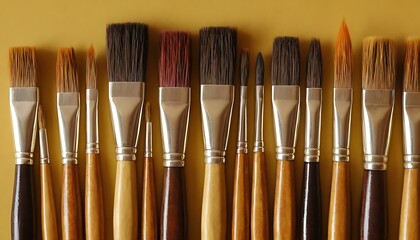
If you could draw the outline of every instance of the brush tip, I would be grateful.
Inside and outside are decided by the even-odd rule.
[[[277,37],[274,41],[273,45],[272,64],[272,68],[271,75],[273,85],[300,85],[300,60],[299,39],[295,37]]]
[[[58,52],[57,58],[56,69],[57,91],[60,92],[79,92],[78,79],[76,59],[75,53],[73,48],[61,48]]]
[[[420,67],[419,68],[420,58],[420,38],[414,38],[412,37],[407,39],[406,46],[406,50],[404,70],[404,77],[403,88],[405,92],[420,92],[420,75],[419,71]]]
[[[96,89],[96,77],[97,73],[96,66],[96,62],[94,49],[92,45],[90,45],[89,49],[88,47],[86,66],[86,83],[87,89]]]
[[[45,127],[45,118],[43,110],[41,105],[39,105],[38,108],[38,125],[39,129],[44,129]]]
[[[334,61],[334,87],[339,88],[352,88],[352,45],[349,31],[347,26],[345,20],[343,20],[337,37],[335,52]]]
[[[36,87],[38,79],[38,65],[36,55],[35,48],[29,47],[14,47],[9,49],[9,63],[10,83],[10,87]]]
[[[256,71],[256,85],[264,85],[264,60],[262,55],[260,51],[257,56]]]
[[[148,102],[146,102],[146,107],[145,111],[146,109],[145,114],[146,122],[150,122],[151,120],[151,110],[150,103]]]
[[[249,77],[250,59],[249,61],[249,50],[247,49],[242,49],[241,51],[240,66],[241,82],[241,86],[246,86],[248,85]]]
[[[322,60],[321,45],[319,39],[312,39],[310,43],[310,45],[307,62],[307,88],[321,88],[322,84]]]

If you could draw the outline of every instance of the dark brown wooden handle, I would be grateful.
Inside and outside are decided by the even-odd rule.
[[[34,179],[33,166],[31,165],[24,164],[22,165],[15,165],[15,177],[13,199],[12,205],[11,226],[12,233],[11,234],[13,240],[20,240],[35,239],[35,199],[34,184],[33,177]]]
[[[404,180],[402,200],[401,209],[400,226],[399,237],[400,240],[420,240],[420,169],[404,169]]]
[[[234,176],[233,201],[232,220],[232,240],[248,240],[250,237],[250,185],[248,169],[248,161],[247,154],[243,153],[236,154]]]
[[[149,157],[144,157],[143,181],[142,208],[141,215],[142,213],[141,224],[141,240],[154,240],[158,239],[158,224],[157,220],[156,199],[155,184],[153,162],[153,158]]]
[[[306,240],[320,240],[322,236],[321,231],[322,227],[321,226],[322,220],[321,216],[322,212],[321,210],[322,206],[321,196],[320,175],[319,162],[305,162],[304,166],[302,188],[302,204],[301,221],[299,235],[300,235],[299,239]]]
[[[267,182],[265,161],[264,156],[264,152],[258,152],[254,154],[253,162],[252,183],[251,212],[251,240],[269,240],[269,222],[268,203]]]
[[[61,209],[62,229],[62,240],[70,240],[83,239],[82,220],[83,219],[82,215],[80,193],[78,174],[77,164],[63,164],[62,199]]]
[[[362,203],[361,210],[360,235],[360,239],[367,240],[387,240],[387,202],[386,179],[386,171],[377,171],[365,170],[363,177]]]

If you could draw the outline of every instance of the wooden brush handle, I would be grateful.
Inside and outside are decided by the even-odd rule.
[[[296,211],[295,206],[296,202],[295,195],[295,178],[294,161],[279,160],[281,161],[277,161],[276,186],[275,192],[274,207],[274,220],[273,226],[274,238],[275,240],[286,239],[291,240],[295,239],[296,232]]]
[[[250,237],[250,203],[249,186],[248,161],[247,154],[243,153],[236,154],[234,173],[233,199],[232,212],[232,240],[248,240]]]
[[[321,210],[322,207],[321,194],[319,162],[304,162],[304,169],[302,186],[302,209],[301,216],[302,222],[299,235],[300,235],[299,239],[306,240],[313,239],[320,240],[322,236],[321,231],[322,227],[321,226],[322,220],[321,215],[322,211]]]
[[[85,212],[86,224],[85,228],[86,232],[86,240],[97,240],[105,238],[104,233],[104,218],[103,199],[102,182],[101,178],[100,161],[100,154],[89,154],[89,152],[86,156],[86,169],[85,204]]]
[[[56,218],[56,212],[53,192],[53,188],[51,176],[51,168],[50,164],[41,164],[40,168],[41,188],[41,219],[42,235],[42,239],[47,240],[58,240],[58,232]]]
[[[351,206],[350,185],[350,181],[349,162],[333,162],[332,180],[331,189],[331,193],[329,213],[328,230],[328,239],[333,240],[351,240]]]
[[[269,240],[269,224],[268,201],[267,185],[266,170],[265,161],[263,152],[254,153],[253,163],[252,184],[251,211],[251,240]]]
[[[114,207],[113,220],[114,240],[137,240],[138,236],[138,204],[137,189],[136,166],[136,161],[117,161],[116,181],[115,186]]]
[[[68,240],[83,239],[81,200],[80,197],[80,192],[78,174],[77,164],[64,164],[63,167],[62,203],[61,207],[62,229],[62,240]]]
[[[35,235],[35,195],[33,177],[34,179],[33,165],[24,164],[20,165],[15,165],[15,172],[14,189],[12,207],[11,227],[12,233],[11,235],[13,240],[24,239],[33,239]]]
[[[420,169],[404,169],[404,180],[402,200],[401,211],[400,225],[399,240],[420,240]]]
[[[386,171],[379,171],[365,170],[363,177],[362,204],[361,219],[361,223],[360,227],[361,231],[360,239],[365,239],[367,240],[374,239],[387,240],[387,202],[386,179]]]
[[[178,167],[165,167],[164,171],[163,194],[161,210],[161,240],[172,239],[187,239],[186,231],[187,227],[186,220],[185,187],[184,178],[184,168]]]
[[[201,240],[221,240],[226,239],[226,220],[227,216],[226,209],[226,193],[225,170],[225,163],[213,163],[211,164],[205,164],[205,171],[203,195],[203,200],[201,220]]]
[[[155,182],[154,175],[153,158],[149,157],[144,157],[143,181],[142,204],[142,211],[141,230],[142,228],[141,237],[142,240],[154,240],[158,239],[158,229],[157,216],[156,203]]]

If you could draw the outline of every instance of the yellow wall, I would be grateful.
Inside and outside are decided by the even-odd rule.
[[[325,237],[326,231],[331,173],[332,129],[332,104],[333,58],[336,36],[342,19],[346,18],[352,38],[354,51],[354,79],[355,95],[351,141],[351,175],[353,210],[353,233],[356,240],[359,218],[362,172],[361,120],[360,108],[361,44],[363,38],[369,35],[382,35],[395,38],[398,43],[398,78],[395,117],[390,148],[388,179],[389,215],[389,227],[390,239],[397,239],[403,171],[402,166],[401,85],[404,40],[407,36],[420,35],[419,2],[412,0],[391,1],[387,0],[350,1],[338,0],[269,0],[264,1],[236,0],[179,0],[175,1],[163,0],[124,1],[106,0],[99,1],[85,0],[63,1],[59,0],[15,1],[2,0],[0,5],[0,123],[3,132],[0,141],[0,239],[10,239],[10,209],[12,197],[14,164],[12,135],[8,101],[8,48],[13,46],[28,45],[37,47],[40,66],[40,101],[44,106],[50,143],[56,205],[59,214],[61,171],[55,101],[55,61],[58,47],[75,46],[79,67],[79,78],[81,82],[81,90],[85,89],[84,64],[87,46],[92,43],[97,51],[99,71],[100,113],[100,144],[102,156],[102,169],[105,199],[107,239],[112,239],[112,225],[113,190],[115,173],[114,142],[111,129],[107,97],[107,84],[105,50],[105,25],[112,22],[137,21],[149,24],[149,54],[147,76],[146,99],[151,101],[153,111],[155,167],[158,207],[160,203],[162,186],[161,147],[157,89],[158,85],[157,60],[159,32],[165,29],[181,29],[190,31],[193,37],[192,106],[186,163],[186,173],[189,239],[199,239],[203,175],[203,148],[199,107],[198,34],[199,27],[214,25],[229,25],[238,27],[238,48],[249,47],[251,52],[251,80],[250,98],[253,99],[255,58],[258,51],[262,51],[266,62],[266,106],[265,131],[270,213],[272,213],[275,178],[274,139],[272,133],[272,113],[270,105],[270,63],[273,37],[283,35],[297,35],[301,41],[302,67],[304,71],[310,37],[321,38],[324,72],[324,100],[321,153],[321,169],[323,212],[322,228]],[[236,143],[238,107],[236,101],[227,158],[228,215],[230,220],[234,161]],[[83,184],[85,177],[85,106],[82,106],[81,130],[79,143],[80,179]],[[301,120],[297,149],[296,172],[298,197],[300,196],[303,153],[303,125]],[[253,132],[253,102],[249,106],[249,139],[252,144]],[[37,206],[39,206],[39,160],[35,160],[36,172]],[[138,159],[138,183],[140,187],[142,172],[142,157]],[[143,126],[139,146],[140,157],[143,151],[144,136]],[[83,104],[86,96],[82,90]],[[302,71],[302,80],[306,74]]]

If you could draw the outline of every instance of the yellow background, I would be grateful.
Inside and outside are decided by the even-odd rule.
[[[273,213],[273,199],[275,183],[275,150],[272,126],[272,112],[270,104],[270,65],[273,37],[291,34],[300,38],[302,88],[304,84],[308,44],[312,37],[320,38],[322,46],[324,78],[324,96],[321,153],[321,169],[323,212],[322,226],[324,238],[326,236],[331,174],[332,130],[332,101],[333,61],[335,41],[341,20],[346,19],[352,37],[354,57],[354,105],[351,141],[351,174],[353,239],[358,233],[362,172],[362,148],[360,103],[361,77],[361,44],[364,37],[371,35],[381,35],[394,38],[398,45],[397,97],[389,156],[388,185],[389,209],[389,239],[397,239],[403,174],[402,158],[401,85],[404,50],[404,38],[420,34],[419,2],[412,0],[268,0],[262,1],[240,0],[179,0],[175,1],[163,0],[133,1],[95,0],[23,0],[13,1],[1,0],[0,6],[0,122],[2,135],[0,141],[0,239],[10,239],[10,211],[12,196],[14,167],[12,134],[8,101],[8,47],[26,45],[37,47],[40,70],[40,101],[45,110],[52,163],[55,198],[58,214],[61,188],[61,169],[55,99],[55,61],[58,48],[72,46],[76,49],[82,93],[82,104],[85,99],[85,60],[87,47],[92,43],[97,52],[100,96],[100,142],[105,203],[106,239],[112,239],[112,213],[115,170],[114,145],[108,108],[105,48],[105,28],[108,23],[132,21],[149,24],[149,53],[146,86],[146,99],[150,101],[153,109],[155,171],[158,205],[160,207],[162,186],[162,154],[158,108],[158,89],[157,60],[159,32],[168,29],[180,29],[190,31],[193,37],[192,106],[186,156],[186,175],[188,214],[188,239],[200,239],[200,223],[203,177],[203,146],[199,105],[198,30],[202,26],[223,25],[236,26],[238,30],[238,50],[246,46],[251,51],[250,100],[254,97],[255,58],[258,51],[263,53],[266,64],[266,87],[265,136],[270,212]],[[238,100],[235,105],[226,164],[228,207],[228,222],[230,222],[231,210],[233,171],[237,132]],[[296,171],[298,205],[300,209],[303,150],[304,114],[302,114],[297,146]],[[81,106],[82,113],[79,144],[80,180],[84,184],[85,164],[85,105]],[[144,148],[144,126],[143,122],[139,146],[138,173],[138,186],[141,186],[142,172],[142,155]],[[249,101],[249,140],[251,147],[253,140],[253,101]],[[37,148],[35,166],[36,172],[37,206],[40,206],[39,191],[39,161]],[[41,219],[37,209],[37,221]],[[39,221],[37,229],[40,236]]]

